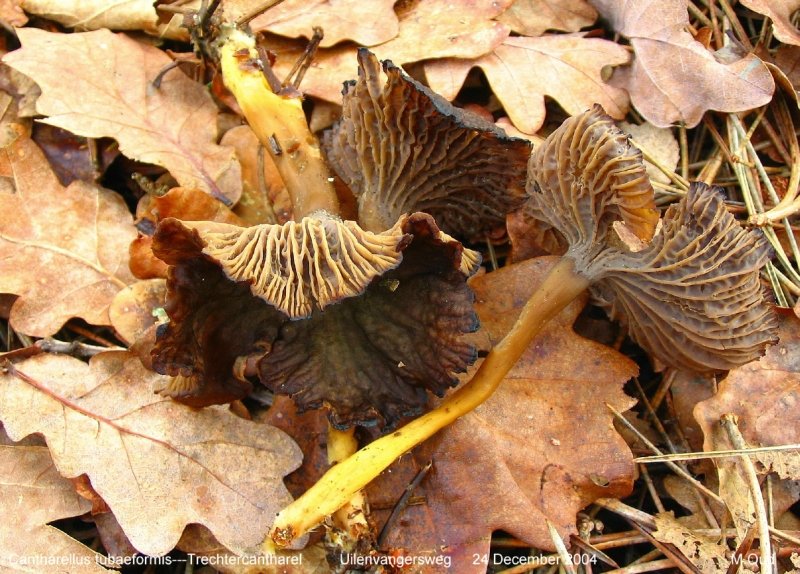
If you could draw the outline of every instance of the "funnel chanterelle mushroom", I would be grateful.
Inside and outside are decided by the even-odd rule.
[[[290,394],[302,409],[329,405],[331,422],[339,428],[382,421],[391,427],[399,417],[418,413],[427,402],[426,388],[439,395],[458,381],[452,373],[463,372],[475,359],[475,350],[459,337],[478,328],[471,293],[464,280],[477,269],[479,257],[439,230],[430,215],[419,213],[403,217],[385,233],[363,232],[355,223],[322,214],[282,225],[261,225],[247,228],[208,222],[188,223],[169,218],[160,223],[154,239],[154,253],[170,264],[167,310],[171,320],[161,331],[153,352],[155,369],[165,374],[180,375],[167,392],[179,400],[198,406],[229,401],[246,395],[252,387],[245,375],[257,372],[261,381],[277,392]]]
[[[442,229],[460,237],[483,239],[486,232],[503,226],[506,214],[520,206],[524,198],[525,172],[531,144],[526,140],[506,136],[502,129],[470,112],[457,108],[405,74],[388,60],[382,64],[388,80],[382,85],[381,66],[375,56],[365,48],[358,52],[359,79],[345,83],[342,119],[326,134],[323,144],[329,162],[357,197],[359,204],[359,220],[364,227],[374,231],[388,228],[404,213],[422,211],[432,214]]]
[[[771,307],[765,302],[758,273],[770,255],[765,238],[758,232],[744,230],[727,210],[720,192],[702,183],[693,183],[687,195],[664,214],[663,225],[647,247],[635,253],[623,248],[612,227],[615,218],[642,240],[649,241],[658,220],[640,154],[597,105],[593,110],[567,121],[536,150],[529,163],[529,200],[525,207],[526,214],[551,227],[566,250],[565,256],[574,260],[576,274],[589,281],[594,299],[625,324],[634,340],[668,365],[699,372],[730,369],[761,356],[767,343],[774,342],[774,316]]]
[[[376,440],[330,469],[312,488],[278,514],[267,544],[284,545],[320,522],[404,453],[487,400],[547,321],[588,287],[617,316],[623,316],[633,337],[656,356],[674,366],[700,370],[725,369],[757,358],[774,338],[774,314],[762,295],[758,272],[769,254],[758,232],[745,232],[727,211],[718,192],[702,184],[693,186],[685,198],[666,212],[661,230],[650,246],[635,254],[625,249],[613,230],[620,223],[643,241],[651,241],[658,222],[653,195],[640,154],[598,105],[591,110],[567,120],[536,149],[529,160],[527,214],[548,226],[565,253],[525,305],[513,328],[490,352],[470,381],[446,398],[435,409],[408,423],[400,431]]]

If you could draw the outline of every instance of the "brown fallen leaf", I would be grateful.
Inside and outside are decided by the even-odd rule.
[[[108,30],[71,34],[57,34],[31,28],[17,30],[23,47],[3,57],[5,63],[32,78],[44,91],[37,101],[37,110],[48,118],[43,121],[86,137],[112,137],[118,141],[123,154],[136,160],[165,167],[182,186],[201,189],[229,205],[235,204],[241,193],[240,168],[232,149],[216,145],[216,121],[217,109],[206,89],[177,70],[167,73],[158,89],[151,84],[158,72],[173,61],[164,52]]]
[[[132,344],[157,322],[156,318],[153,314],[154,310],[164,306],[166,291],[166,283],[164,279],[155,278],[136,282],[120,291],[114,298],[109,309],[111,323],[123,342]]]
[[[293,38],[302,37],[310,38],[313,34],[313,27],[323,27],[324,36],[320,45],[324,47],[331,47],[345,40],[352,40],[363,46],[371,46],[389,41],[397,36],[399,31],[399,21],[393,9],[396,0],[373,0],[366,3],[361,0],[285,0],[279,4],[265,11],[250,22],[250,27],[254,32],[267,31],[271,33]]]
[[[488,53],[508,37],[509,29],[504,25],[492,19],[500,15],[514,0],[497,0],[490,2],[479,0],[459,0],[455,3],[451,0],[411,0],[398,5],[400,25],[397,37],[372,49],[379,59],[392,59],[397,65],[426,59],[445,58],[476,58]]]
[[[651,155],[664,167],[670,171],[674,171],[679,161],[679,146],[676,139],[669,129],[657,127],[647,122],[640,124],[634,124],[626,122],[620,122],[619,126],[623,131],[631,136],[634,146]],[[647,174],[651,181],[657,181],[665,184],[670,182],[670,178],[649,161],[645,159]]]
[[[73,28],[77,30],[96,30],[102,28],[106,28],[114,30],[142,30],[155,32],[157,28],[158,16],[151,0],[127,0],[123,2],[110,2],[106,0],[21,0],[22,7],[27,13],[55,21],[69,28]]]
[[[733,414],[739,417],[739,426],[747,443],[756,446],[770,446],[800,443],[800,414],[795,406],[800,400],[800,354],[796,353],[800,342],[800,320],[790,311],[780,312],[779,343],[769,347],[763,358],[732,370],[722,382],[716,395],[699,403],[694,410],[694,414],[706,437],[706,449],[709,449],[708,438],[723,414]]]
[[[40,446],[16,446],[1,445],[0,453],[0,497],[3,501],[4,519],[0,525],[0,572],[34,572],[44,574],[55,574],[66,572],[73,574],[91,574],[106,573],[110,571],[100,565],[103,557],[48,523],[55,520],[82,515],[91,509],[91,504],[76,493],[70,481],[60,476],[54,466],[46,447]]]
[[[460,0],[455,4],[450,0],[412,0],[397,7],[400,22],[398,35],[390,41],[371,47],[371,51],[380,59],[389,59],[398,65],[429,59],[446,58],[477,58],[488,53],[506,39],[510,33],[508,27],[492,19],[500,14],[514,0],[500,0],[489,3],[478,0]],[[330,48],[318,50],[313,63],[304,77],[302,87],[304,93],[337,104],[341,103],[342,82],[356,78],[357,66],[356,56],[358,45],[351,43],[344,43]],[[285,77],[304,50],[307,42],[292,40],[269,34],[265,39],[265,45],[279,56],[275,68],[279,77]],[[454,9],[458,11],[458,18],[452,17]]]
[[[800,7],[800,1],[796,0],[740,0],[742,5],[752,10],[769,18],[772,22],[772,30],[775,37],[782,42],[789,44],[800,46],[800,34],[795,26],[792,22],[792,16]]]
[[[500,22],[510,27],[512,31],[522,35],[535,37],[540,35],[547,30],[557,30],[567,32],[577,32],[583,28],[594,23],[597,18],[597,11],[584,0],[517,0],[496,19]]]
[[[800,423],[795,405],[800,399],[800,358],[796,351],[800,342],[800,321],[789,310],[780,314],[779,342],[769,348],[763,358],[732,370],[722,382],[716,395],[697,404],[693,413],[704,433],[704,451],[733,449],[733,445],[720,423],[724,415],[735,415],[738,419],[738,428],[747,444],[754,446],[771,446],[800,443]],[[748,482],[741,469],[741,462],[735,457],[715,460],[720,480],[720,493],[729,509],[740,537],[756,522],[756,514]],[[786,457],[782,460],[775,456],[756,454],[751,458],[761,463],[762,472],[775,471],[791,477],[793,462]]]
[[[93,488],[109,506],[133,545],[144,554],[163,555],[174,547],[187,523],[204,524],[226,547],[238,553],[262,541],[278,509],[291,500],[281,478],[299,466],[302,454],[292,440],[277,428],[240,419],[222,407],[196,411],[153,393],[155,387],[164,385],[165,378],[144,369],[138,359],[128,352],[108,352],[95,356],[89,365],[67,356],[42,354],[22,362],[0,376],[0,416],[10,437],[16,440],[32,433],[44,434],[59,472],[68,478],[87,474]]]
[[[719,540],[697,534],[676,520],[673,514],[664,512],[655,515],[655,522],[657,529],[651,535],[658,541],[674,545],[700,572],[725,572],[730,564],[725,545]]]
[[[34,336],[47,336],[53,334],[71,317],[80,317],[93,324],[109,325],[108,307],[116,293],[134,280],[128,270],[127,245],[136,235],[130,214],[123,200],[116,193],[77,180],[64,189],[50,168],[41,151],[29,138],[20,135],[0,152],[0,174],[14,185],[0,191],[0,241],[0,292],[20,295],[12,307],[10,322],[16,330]]]
[[[284,223],[291,218],[291,200],[282,179],[272,158],[266,153],[252,129],[245,124],[226,131],[220,144],[233,147],[241,166],[243,188],[242,195],[234,210],[244,224],[254,225],[262,223]]]
[[[0,0],[0,19],[13,26],[18,27],[24,26],[29,21],[21,6],[23,0]]]
[[[491,532],[484,532],[472,539],[451,544],[448,529],[451,521],[442,517],[440,507],[427,504],[431,488],[428,484],[429,479],[424,479],[413,491],[401,513],[391,518],[392,512],[409,486],[428,461],[423,459],[425,454],[417,450],[399,459],[388,469],[369,484],[366,490],[371,510],[371,519],[375,521],[378,533],[384,533],[385,539],[379,550],[389,554],[399,554],[427,559],[428,563],[415,565],[414,574],[442,574],[447,573],[470,574],[484,574],[487,570],[491,539]],[[428,474],[436,470],[432,467]]]
[[[629,92],[633,105],[647,120],[659,127],[666,127],[682,121],[689,127],[697,126],[706,111],[738,112],[762,106],[770,101],[774,90],[774,81],[766,66],[754,54],[748,54],[733,62],[723,62],[693,38],[686,28],[690,25],[684,0],[591,0],[602,16],[609,21],[613,29],[629,39],[635,54],[631,67],[618,70],[614,77],[614,84],[624,88]]]
[[[172,217],[185,221],[195,221],[206,220],[239,225],[246,224],[232,210],[219,201],[198,189],[177,187],[171,189],[165,194],[157,197],[146,195],[139,200],[136,211],[137,222],[153,230],[161,219]],[[167,265],[152,253],[152,230],[150,235],[141,234],[130,243],[130,268],[133,275],[140,279],[167,278]],[[243,195],[240,200],[250,202],[249,196]]]
[[[297,498],[317,481],[329,467],[326,448],[328,425],[324,410],[318,409],[298,414],[298,409],[290,397],[276,395],[272,404],[269,409],[257,417],[256,421],[277,427],[293,438],[303,452],[303,463],[301,467],[286,477],[285,482],[289,491]]]
[[[493,530],[502,529],[536,547],[552,549],[553,544],[545,520],[550,520],[563,536],[576,533],[575,519],[577,512],[597,498],[623,496],[630,492],[633,478],[632,454],[614,428],[606,403],[625,411],[636,402],[622,392],[622,385],[638,371],[633,363],[612,349],[578,336],[570,328],[584,303],[576,302],[551,321],[488,401],[423,445],[415,454],[416,461],[434,460],[432,469],[423,482],[428,514],[439,536],[422,541],[423,546],[409,549],[413,553],[447,554],[455,557],[461,547],[487,541]],[[486,335],[496,343],[511,326],[520,309],[557,258],[548,257],[525,261],[473,279],[471,285],[476,293],[476,304]],[[461,563],[454,563],[454,572],[467,572],[474,554],[460,554]],[[394,527],[398,531],[419,526],[403,518]]]
[[[513,123],[522,132],[533,134],[542,126],[545,116],[545,95],[554,98],[571,115],[579,114],[599,102],[610,116],[620,119],[627,113],[628,101],[625,91],[604,82],[600,73],[604,67],[627,63],[629,58],[627,51],[616,43],[601,39],[584,37],[580,34],[545,35],[537,38],[518,37],[508,38],[491,53],[475,60],[451,59],[438,60],[425,63],[425,73],[431,89],[448,99],[454,98],[471,68],[480,67],[484,72],[490,85]]]

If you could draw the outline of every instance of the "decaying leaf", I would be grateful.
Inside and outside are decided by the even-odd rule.
[[[547,30],[558,30],[566,32],[578,32],[581,28],[591,25],[597,18],[597,11],[584,0],[516,0],[510,7],[499,16],[497,20],[509,26],[511,30],[520,34],[534,37],[539,36]]]
[[[48,523],[59,519],[76,516],[86,513],[91,509],[91,504],[76,493],[71,482],[58,474],[46,447],[38,446],[18,446],[0,445],[0,497],[3,501],[4,520],[0,526],[0,572],[34,572],[44,574],[57,574],[68,571],[73,574],[102,574],[110,571],[100,565],[103,557]]]
[[[722,382],[716,395],[698,404],[693,412],[705,435],[705,450],[714,450],[713,437],[719,433],[718,422],[724,413],[736,415],[739,420],[739,427],[746,442],[752,446],[775,446],[800,443],[800,424],[795,406],[800,399],[800,360],[796,351],[800,338],[800,320],[790,312],[783,312],[780,316],[779,342],[768,348],[766,355],[758,361],[754,361],[731,371]],[[764,472],[777,472],[781,478],[797,479],[797,453],[787,451],[783,453],[759,453],[751,456]]]
[[[800,2],[797,0],[740,0],[742,5],[752,10],[769,18],[772,22],[772,30],[775,37],[782,42],[789,44],[800,46],[800,33],[797,28],[792,22],[792,16],[800,7]]]
[[[508,27],[492,19],[509,7],[514,0],[496,0],[492,2],[477,0],[460,0],[456,5],[450,0],[412,0],[399,5],[400,26],[398,36],[392,40],[372,49],[380,59],[390,59],[399,64],[434,58],[476,58],[488,53],[509,35]]]
[[[134,343],[140,336],[157,322],[157,318],[152,313],[158,308],[163,307],[166,293],[165,280],[159,278],[135,282],[119,292],[114,298],[109,309],[110,322],[122,340],[130,344]]]
[[[788,311],[779,315],[779,342],[769,347],[764,357],[733,370],[728,375],[722,382],[715,396],[698,404],[694,414],[707,436],[722,415],[728,413],[736,415],[745,440],[751,445],[764,446],[800,443],[800,424],[795,406],[800,399],[800,357],[796,351],[800,342],[800,320]]]
[[[430,461],[424,458],[425,454],[415,450],[399,459],[365,488],[371,511],[371,516],[378,528],[378,532],[385,531],[385,540],[379,549],[389,555],[420,556],[427,560],[428,564],[417,564],[414,570],[415,574],[485,574],[490,556],[491,533],[487,531],[468,540],[451,544],[449,529],[451,522],[448,517],[441,516],[441,506],[428,504],[429,478],[423,480],[412,492],[408,505],[388,523],[393,510],[412,482]],[[432,464],[426,476],[436,472]]]
[[[261,145],[252,129],[247,124],[227,130],[220,144],[233,147],[241,166],[243,188],[241,197],[234,209],[235,214],[241,218],[243,223],[254,225],[264,223],[284,223],[291,219],[292,207],[290,198],[274,162]],[[186,219],[176,214],[171,215],[179,219]],[[197,218],[206,219],[222,220],[209,217]],[[320,106],[315,105],[315,110]]]
[[[24,26],[27,23],[28,19],[21,6],[24,0],[0,0],[0,19],[13,26],[20,27]]]
[[[636,402],[621,391],[626,381],[637,373],[636,365],[614,350],[576,335],[570,327],[584,303],[575,302],[550,322],[488,401],[447,428],[417,451],[416,460],[433,460],[433,466],[423,484],[429,514],[439,537],[426,540],[423,547],[412,549],[416,553],[459,552],[460,546],[487,539],[492,530],[502,529],[538,548],[553,548],[545,519],[552,521],[562,535],[576,532],[575,514],[597,497],[623,496],[630,491],[633,478],[632,456],[622,437],[613,428],[612,417],[604,403],[626,411]],[[484,332],[493,343],[499,340],[513,324],[514,318],[556,259],[540,258],[504,268],[472,280]],[[419,527],[404,521],[396,529]],[[462,571],[457,563],[453,571]]]
[[[109,325],[108,308],[115,294],[134,280],[128,270],[127,245],[135,236],[132,219],[122,199],[116,194],[96,186],[76,181],[63,189],[47,163],[40,149],[27,137],[20,135],[0,152],[0,174],[14,184],[0,193],[0,262],[0,292],[20,295],[12,308],[10,320],[15,329],[33,336],[53,335],[69,318],[80,317],[93,324]]]
[[[477,58],[488,53],[508,37],[509,28],[491,18],[500,14],[514,0],[500,0],[489,3],[478,0],[460,0],[457,5],[458,17],[453,17],[454,4],[448,0],[413,0],[403,3],[398,15],[400,19],[399,33],[393,40],[369,48],[381,59],[388,59],[399,65],[426,59],[449,58]],[[341,102],[341,91],[343,82],[355,77],[357,66],[357,46],[351,43],[346,43],[318,51],[313,64],[304,77],[302,87],[305,93],[337,104]],[[307,42],[288,40],[278,36],[268,35],[265,39],[265,45],[279,56],[274,68],[280,77],[284,77],[304,51]]]
[[[489,54],[474,60],[445,59],[425,63],[425,72],[431,89],[449,99],[454,98],[471,67],[480,67],[514,125],[523,132],[534,134],[542,126],[545,116],[545,95],[554,98],[571,115],[579,114],[597,102],[614,118],[622,118],[628,110],[627,95],[624,90],[606,83],[600,74],[605,66],[617,66],[628,62],[630,56],[623,47],[613,42],[595,38],[586,38],[581,34],[546,35],[538,38],[519,37],[508,38]]]
[[[330,47],[344,40],[352,40],[363,46],[371,46],[392,40],[399,33],[399,21],[393,9],[396,0],[373,0],[367,3],[360,0],[285,0],[276,6],[272,7],[251,21],[250,25],[253,32],[264,31],[294,38],[302,36],[310,38],[315,26],[324,28],[324,36],[320,45],[324,47]]]
[[[73,28],[79,31],[106,28],[113,30],[141,30],[153,33],[157,32],[158,16],[155,9],[153,0],[130,0],[109,2],[108,0],[21,0],[22,8],[28,13],[55,21],[69,28]]]
[[[35,432],[45,435],[58,471],[67,478],[87,474],[93,488],[108,504],[133,545],[144,554],[162,555],[174,547],[187,523],[204,524],[230,550],[241,551],[262,541],[277,510],[290,500],[281,478],[301,464],[300,451],[287,435],[273,427],[243,420],[221,408],[196,411],[154,393],[155,386],[164,386],[163,378],[144,369],[138,359],[126,352],[108,352],[94,357],[89,365],[71,357],[43,354],[21,362],[0,376],[0,416],[10,437],[16,440]]]
[[[774,80],[766,67],[754,54],[748,54],[733,62],[723,62],[693,38],[686,29],[690,22],[684,0],[592,0],[592,4],[610,23],[613,29],[629,39],[635,53],[631,68],[617,71],[614,83],[628,90],[633,104],[644,117],[656,126],[665,127],[682,121],[689,127],[697,126],[706,110],[736,112],[755,108],[770,102],[774,88]]]
[[[241,174],[233,150],[216,144],[216,124],[217,108],[206,89],[177,70],[165,75],[158,89],[151,83],[159,72],[172,61],[164,52],[107,30],[70,34],[57,34],[31,28],[22,28],[18,32],[23,47],[3,57],[3,62],[33,78],[44,92],[37,102],[37,110],[48,117],[44,121],[86,137],[112,137],[118,141],[123,154],[136,160],[165,167],[182,186],[201,189],[230,205],[237,201],[241,193]]]
[[[701,573],[725,572],[730,564],[726,547],[717,540],[697,534],[677,521],[671,513],[660,513],[655,516],[655,522],[657,529],[652,534],[656,540],[674,545]]]
[[[631,136],[634,146],[652,155],[664,167],[670,171],[674,171],[678,163],[680,150],[676,139],[669,129],[659,128],[647,122],[640,124],[633,124],[626,122],[620,122],[619,126],[623,131]],[[671,181],[669,177],[646,159],[644,159],[649,180],[667,184]]]

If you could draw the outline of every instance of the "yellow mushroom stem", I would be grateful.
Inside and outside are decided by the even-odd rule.
[[[324,210],[333,214],[339,214],[339,204],[330,173],[321,153],[316,137],[310,132],[299,96],[285,96],[273,93],[260,67],[253,37],[232,27],[223,34],[220,49],[220,60],[224,83],[233,94],[250,126],[273,159],[290,195],[295,219],[299,219],[317,210]]]
[[[344,532],[353,540],[357,540],[365,533],[369,532],[370,528],[367,519],[367,504],[366,499],[362,491],[357,491],[343,506],[333,513],[332,518],[335,526]],[[328,464],[335,465],[353,455],[358,449],[358,442],[354,435],[355,427],[342,431],[329,424],[328,431],[327,452]]]
[[[354,494],[363,488],[401,455],[476,408],[491,396],[509,371],[548,321],[556,315],[589,286],[589,280],[576,271],[572,258],[564,257],[553,268],[526,304],[512,329],[490,352],[470,381],[442,401],[438,407],[407,424],[398,431],[378,439],[332,467],[309,490],[279,513],[264,545],[266,549],[285,546],[314,527],[349,501]]]

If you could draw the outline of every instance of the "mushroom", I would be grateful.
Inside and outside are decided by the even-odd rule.
[[[360,229],[356,224],[323,214],[282,225],[265,224],[247,228],[212,222],[183,222],[169,218],[160,222],[154,238],[154,253],[169,264],[167,307],[171,322],[163,327],[153,351],[155,370],[178,377],[166,392],[176,399],[195,406],[226,402],[248,395],[252,386],[245,375],[254,374],[273,391],[291,395],[301,410],[329,406],[331,423],[337,428],[382,423],[390,427],[402,416],[418,414],[428,401],[426,389],[440,396],[458,381],[454,373],[463,372],[476,358],[475,349],[459,337],[479,326],[465,278],[478,269],[479,256],[439,230],[430,215],[419,213],[402,217],[391,229],[377,234]]]
[[[457,108],[435,93],[406,75],[389,60],[382,63],[388,81],[382,86],[381,66],[374,54],[363,48],[358,51],[358,80],[346,82],[343,92],[343,118],[324,136],[323,145],[328,161],[337,173],[349,186],[358,199],[360,224],[367,229],[378,231],[389,228],[404,213],[422,211],[432,214],[443,230],[461,237],[483,239],[486,232],[503,226],[507,214],[520,206],[524,200],[525,171],[531,144],[525,139],[508,137],[503,130],[473,113]]]
[[[636,253],[628,251],[613,230],[620,225],[643,241],[651,241],[658,219],[641,155],[598,105],[585,113],[567,120],[536,149],[528,164],[528,200],[525,209],[548,227],[566,252],[526,304],[513,328],[490,352],[470,381],[444,399],[435,409],[414,420],[396,432],[376,440],[329,470],[312,488],[278,514],[265,546],[283,546],[321,521],[405,452],[487,400],[545,323],[588,287],[615,317],[623,319],[634,339],[659,359],[679,367],[705,371],[727,369],[757,358],[775,338],[775,318],[760,289],[759,270],[770,254],[762,235],[742,229],[728,211],[718,190],[696,183],[679,203],[665,212],[661,230],[648,247]]]

